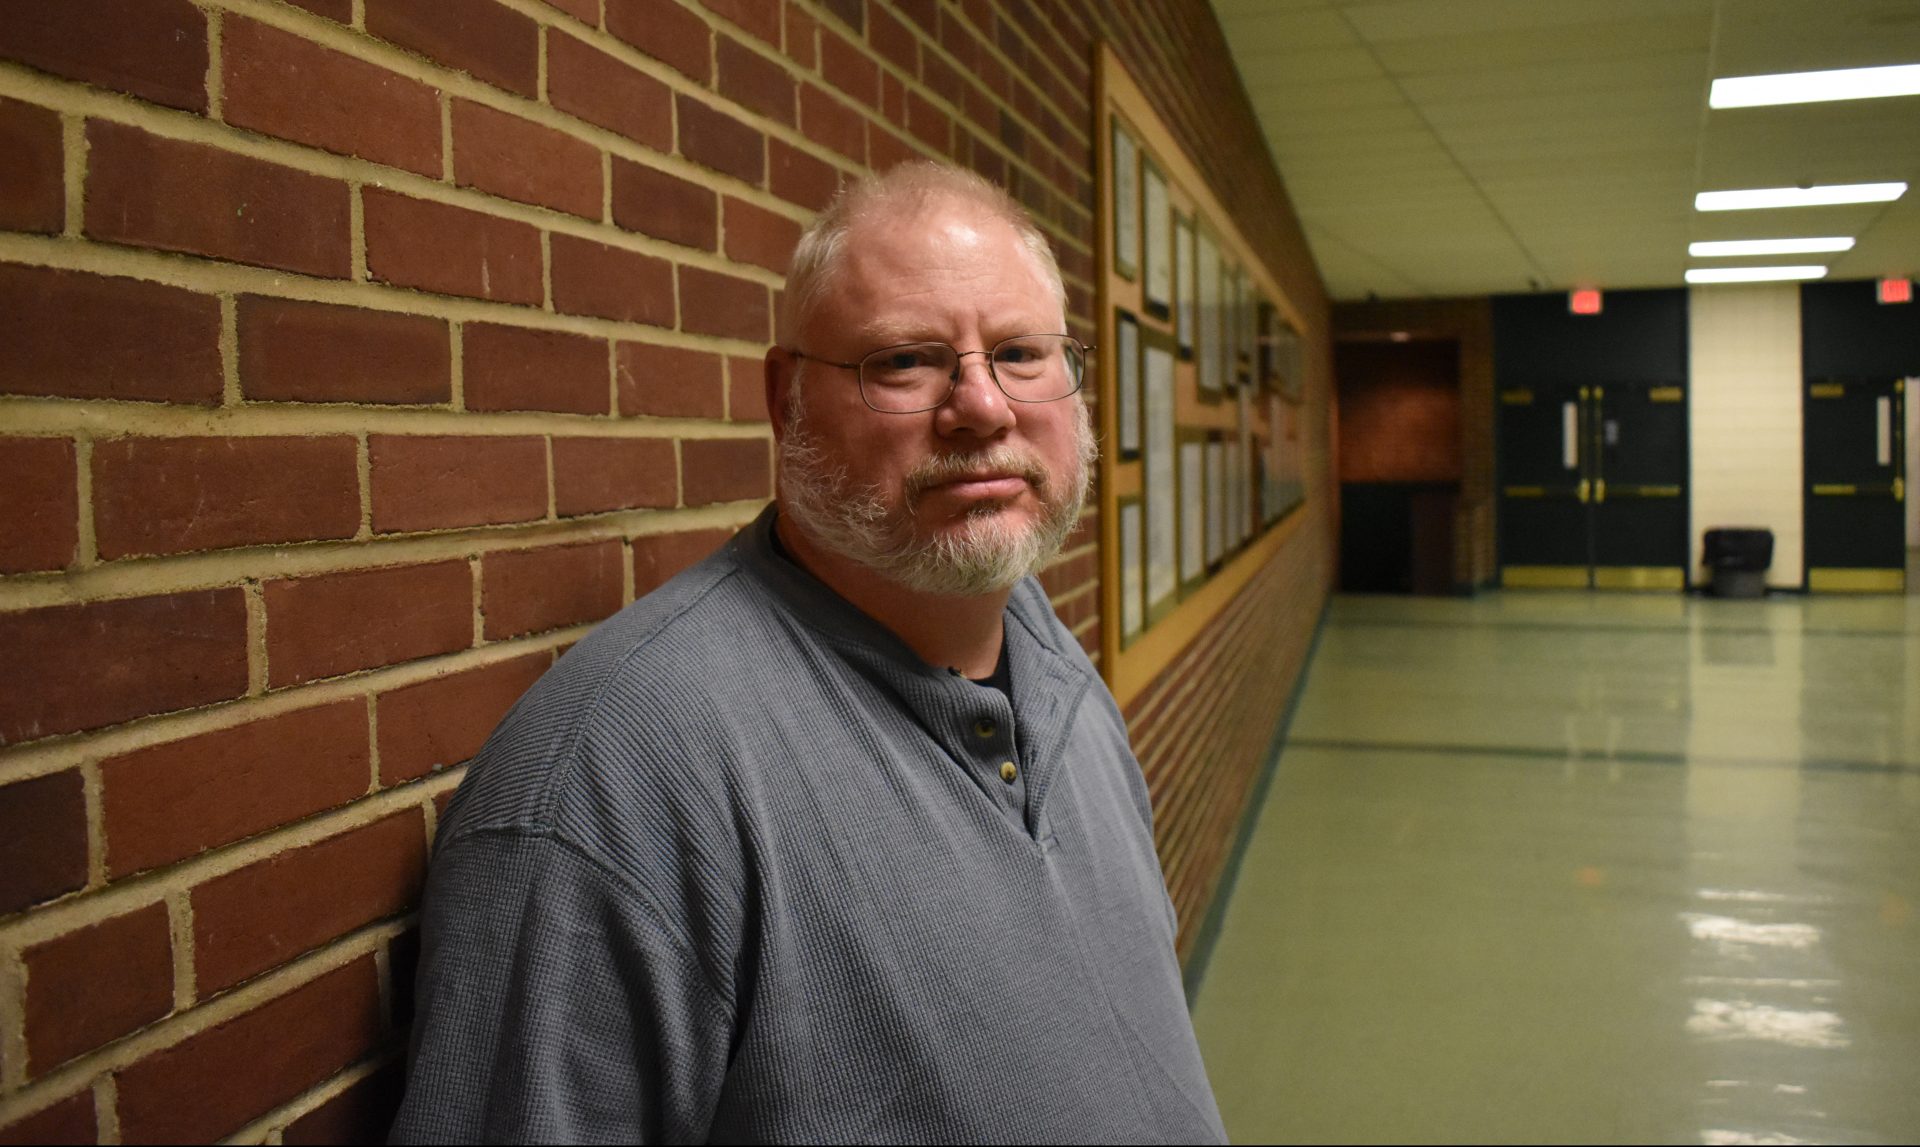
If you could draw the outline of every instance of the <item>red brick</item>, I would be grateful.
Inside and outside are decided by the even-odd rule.
[[[685,94],[676,94],[681,154],[693,162],[756,185],[763,181],[766,165],[766,139],[762,133],[729,115]]]
[[[917,76],[919,48],[918,39],[910,28],[895,17],[882,5],[869,5],[867,34],[868,42],[881,57],[893,63],[909,76]]]
[[[88,852],[84,787],[79,771],[69,771],[29,779],[0,787],[0,915],[5,915],[83,886],[88,878]]]
[[[768,441],[758,438],[741,439],[688,439],[681,442],[684,501],[688,507],[748,499],[763,499],[772,495]]]
[[[118,1073],[119,1122],[124,1142],[212,1142],[323,1081],[372,1050],[383,1036],[377,972],[371,953],[303,985],[274,1000],[136,1062]]]
[[[456,560],[428,564],[368,570],[267,582],[264,588],[270,685],[278,688],[358,670],[407,661],[466,648],[472,643],[472,578],[467,562]]]
[[[481,80],[530,98],[537,98],[538,30],[535,21],[492,0],[365,0],[365,20],[367,32],[412,49],[437,62],[467,72]]]
[[[597,543],[489,553],[482,557],[482,604],[486,638],[495,640],[600,620],[618,611],[622,605],[623,565],[619,541],[611,540]]]
[[[720,356],[709,352],[624,341],[618,345],[616,368],[622,415],[647,415],[671,417],[718,418],[724,416]]]
[[[863,50],[834,30],[823,26],[820,31],[820,60],[822,75],[831,86],[875,109],[879,108],[879,66]]]
[[[541,246],[538,230],[528,224],[370,188],[363,191],[368,270],[372,278],[426,291],[538,306],[543,298]]]
[[[601,0],[546,0],[551,6],[589,24],[597,26],[600,21]]]
[[[672,267],[666,260],[557,233],[551,236],[551,270],[555,309],[563,313],[585,315],[671,328],[675,309]]]
[[[0,264],[0,393],[217,404],[222,395],[219,302],[215,297],[131,279]]]
[[[344,183],[257,160],[210,146],[168,139],[128,126],[93,119],[86,127],[89,144],[85,230],[90,238],[211,257],[325,277],[346,278],[350,271],[349,194]]]
[[[0,649],[35,651],[33,657],[0,659],[0,743],[12,743],[105,726],[147,715],[213,703],[243,695],[248,681],[245,603],[241,589],[229,588],[48,607],[0,615]]]
[[[938,6],[935,0],[895,0],[894,7],[920,28],[930,37],[936,35]]]
[[[201,996],[221,991],[373,921],[403,912],[417,902],[426,862],[425,825],[419,809],[409,809],[365,826],[270,858],[203,883],[192,891],[196,986]]]
[[[282,1134],[281,1143],[294,1146],[384,1142],[397,1113],[404,1089],[404,1062],[396,1059],[359,1080],[287,1125]]]
[[[795,82],[780,63],[761,55],[732,37],[721,36],[718,46],[718,89],[722,95],[750,110],[789,125],[795,122]],[[773,12],[777,23],[777,7],[757,0],[766,11]]]
[[[830,164],[779,140],[768,140],[769,189],[780,198],[815,211],[824,209],[838,190],[840,173]]]
[[[807,137],[844,155],[858,163],[865,162],[865,117],[818,86],[808,84],[801,87],[799,95],[800,127]]]
[[[643,536],[632,539],[636,596],[641,596],[664,584],[677,574],[703,560],[731,538],[733,532],[725,530],[703,530],[697,531]]]
[[[769,422],[769,413],[765,397],[764,374],[764,359],[741,356],[729,356],[727,360],[729,391],[728,419],[735,421]]]
[[[810,70],[814,68],[817,62],[816,35],[817,24],[814,18],[792,0],[787,0],[785,7],[785,48],[787,56],[803,68]]]
[[[474,187],[511,200],[548,207],[597,221],[602,215],[602,176],[600,152],[591,145],[555,130],[467,100],[454,100],[452,107],[455,179],[460,186]]]
[[[352,307],[242,295],[236,307],[241,388],[248,399],[323,402],[437,404],[451,401],[451,351],[448,324],[440,319]]]
[[[548,653],[543,651],[483,667],[449,674],[380,694],[377,702],[380,755],[380,784],[386,788],[471,759],[512,705],[552,665]]]
[[[890,122],[898,127],[904,127],[906,120],[906,87],[899,77],[889,72],[883,72],[881,78],[881,101],[883,113]]]
[[[372,469],[372,513],[375,532],[426,530],[529,521],[544,517],[547,506],[545,445],[538,437],[426,436],[372,435],[369,441]]]
[[[707,83],[711,76],[712,33],[705,21],[674,0],[606,0],[605,27],[608,32],[702,84]]]
[[[356,442],[348,435],[323,437],[121,438],[95,444],[92,467],[94,512],[100,556],[107,559],[230,547],[352,537],[361,524]]]
[[[357,698],[301,710],[109,757],[100,767],[107,874],[113,878],[178,861],[346,803],[366,793],[371,779],[368,721],[365,703]]]
[[[790,218],[730,196],[725,200],[725,255],[735,261],[755,264],[782,275],[786,275],[802,226]]]
[[[11,1147],[15,1145],[78,1144],[95,1144],[98,1138],[93,1092],[90,1088],[60,1100],[14,1122],[0,1127],[0,1145]]]
[[[230,14],[222,23],[223,117],[230,124],[342,154],[352,155],[438,178],[442,168],[439,94],[429,86],[267,25]]]
[[[75,443],[65,438],[0,438],[0,488],[9,492],[0,502],[0,574],[60,569],[74,560],[78,537],[78,499]]]
[[[21,955],[26,973],[25,1025],[29,1076],[39,1076],[52,1067],[166,1016],[173,1008],[173,966],[168,912],[164,904],[155,903],[27,948]]]
[[[553,456],[556,508],[562,517],[633,508],[670,508],[677,504],[676,464],[672,442],[665,439],[554,437]]]
[[[18,61],[39,70],[123,92],[164,105],[203,113],[208,106],[205,81],[208,64],[206,17],[186,0],[67,0],[63,3],[10,4],[5,21],[0,19],[0,58]]]
[[[859,33],[864,27],[864,0],[823,0],[823,7],[847,26]]]
[[[614,222],[625,229],[705,251],[717,249],[718,211],[715,193],[710,187],[616,157],[612,165],[612,210]]]
[[[58,114],[50,110],[12,100],[0,98],[0,153],[8,157],[6,165],[0,167],[0,229],[25,232],[58,233],[64,224],[63,130]]]
[[[907,99],[907,129],[916,137],[942,154],[950,154],[953,146],[953,138],[951,117],[917,92],[909,92]]]
[[[615,132],[652,149],[666,153],[672,149],[672,114],[670,89],[661,82],[565,33],[550,29],[547,39],[548,72],[547,85],[549,100],[555,108]]]
[[[682,327],[688,331],[760,342],[768,340],[771,322],[767,288],[759,282],[681,264],[678,269],[682,304]]]
[[[775,48],[780,47],[780,5],[769,0],[700,0],[708,10],[729,21]]]
[[[899,136],[877,123],[869,123],[869,160],[872,171],[883,172],[899,164],[920,158],[919,153]]]
[[[463,327],[464,399],[467,410],[536,410],[590,414],[609,414],[611,401],[608,347],[604,339],[568,333],[469,322]]]

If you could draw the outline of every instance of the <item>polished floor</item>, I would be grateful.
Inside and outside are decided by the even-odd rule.
[[[1915,1143],[1920,1131],[1920,597],[1786,598],[1746,603],[1660,595],[1505,593],[1472,599],[1336,598],[1194,1002],[1195,1023],[1229,1133],[1238,1142]]]

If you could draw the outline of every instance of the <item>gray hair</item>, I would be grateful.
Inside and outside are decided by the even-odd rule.
[[[901,164],[881,174],[866,175],[843,186],[828,206],[802,234],[794,252],[781,305],[779,338],[793,340],[820,300],[844,256],[848,234],[858,223],[899,213],[912,214],[946,200],[969,206],[1012,227],[1065,312],[1066,294],[1063,279],[1049,242],[1024,208],[1004,190],[972,171],[943,163],[922,160]]]

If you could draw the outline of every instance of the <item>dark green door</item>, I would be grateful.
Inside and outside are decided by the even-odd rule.
[[[1591,402],[1594,442],[1593,489],[1594,585],[1610,589],[1684,589],[1687,584],[1689,509],[1685,493],[1689,468],[1687,403],[1683,386],[1612,385],[1595,388]]]
[[[1513,587],[1588,587],[1592,562],[1591,520],[1588,511],[1592,488],[1586,469],[1590,447],[1585,410],[1592,388],[1563,385],[1504,389],[1498,396],[1497,437],[1500,478],[1499,529],[1502,585]]]
[[[1907,477],[1904,473],[1905,384],[1899,379],[1826,378],[1808,380],[1804,406],[1805,540],[1808,589],[1814,591],[1869,592],[1903,592],[1905,572],[1904,500]]]
[[[1688,580],[1687,411],[1684,388],[1677,385],[1613,384],[1510,388],[1498,394],[1498,440],[1501,495],[1499,529],[1503,586],[1524,588],[1685,589]]]

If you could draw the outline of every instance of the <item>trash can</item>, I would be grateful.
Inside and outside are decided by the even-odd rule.
[[[1774,541],[1771,530],[1763,528],[1724,527],[1706,530],[1704,538],[1704,563],[1711,572],[1710,591],[1714,596],[1732,598],[1762,598],[1766,594],[1765,575],[1771,563]]]

